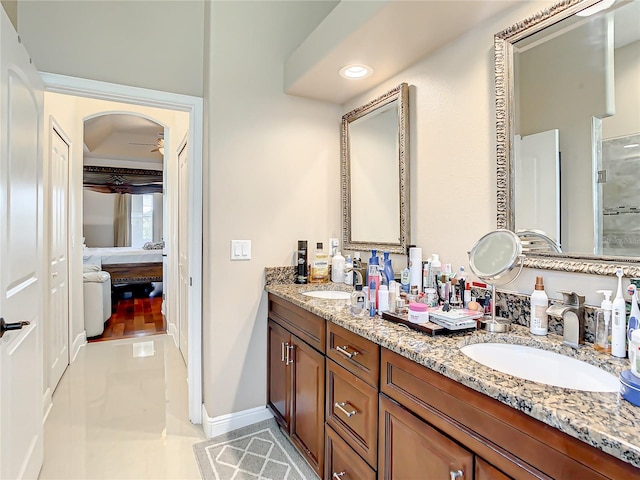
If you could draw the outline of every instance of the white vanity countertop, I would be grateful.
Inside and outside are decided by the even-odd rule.
[[[562,344],[562,338],[554,335],[544,337],[532,336],[525,327],[513,324],[511,332],[500,334],[481,331],[448,335],[430,336],[383,319],[351,316],[349,309],[350,300],[325,300],[302,295],[303,290],[334,289],[349,290],[350,287],[335,284],[317,285],[273,284],[266,287],[267,291],[319,316],[477,391],[495,399],[567,434],[635,466],[640,468],[640,408],[622,399],[619,393],[586,392],[545,385],[504,374],[475,362],[460,351],[460,347],[472,343],[491,342],[527,345],[564,354],[597,366],[617,376],[628,367],[628,361],[599,353],[589,346],[576,350]]]

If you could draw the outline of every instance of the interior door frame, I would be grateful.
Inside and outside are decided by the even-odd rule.
[[[62,75],[40,72],[45,87],[45,91],[95,99],[187,112],[189,116],[188,140],[193,168],[189,176],[189,252],[189,275],[192,283],[189,292],[188,306],[189,310],[188,324],[189,328],[188,339],[190,347],[188,354],[188,390],[189,420],[195,424],[202,424],[202,410],[203,406],[202,391],[202,212],[203,208],[202,187],[203,123],[203,98],[185,95]]]

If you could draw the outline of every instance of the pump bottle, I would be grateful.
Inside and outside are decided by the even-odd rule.
[[[616,274],[618,277],[618,288],[615,299],[612,304],[612,314],[613,318],[612,322],[612,332],[611,351],[612,355],[621,358],[626,357],[626,340],[627,336],[626,327],[626,305],[622,291],[622,280],[623,272],[621,268],[616,269]]]

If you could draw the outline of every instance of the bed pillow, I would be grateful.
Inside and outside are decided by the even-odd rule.
[[[161,242],[147,242],[143,245],[143,249],[148,250],[160,250],[164,248],[164,241],[159,241]]]

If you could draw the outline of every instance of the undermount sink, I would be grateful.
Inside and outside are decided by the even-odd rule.
[[[460,349],[464,354],[481,364],[498,371],[521,378],[553,386],[593,392],[619,392],[621,383],[617,377],[597,367],[582,361],[557,353],[521,345],[490,343],[479,343],[464,346]]]
[[[302,294],[306,296],[323,299],[340,300],[345,300],[350,299],[351,295],[349,292],[332,290],[314,290],[312,291],[303,292]]]

